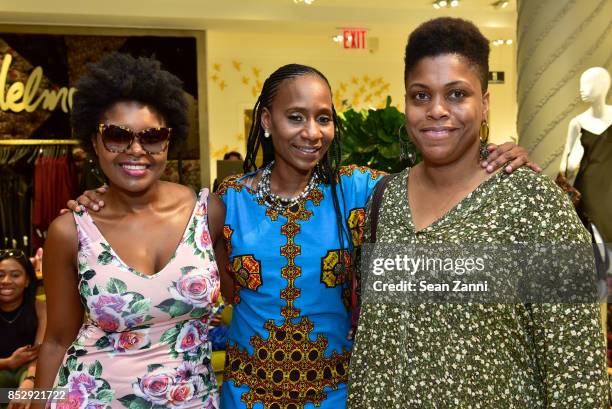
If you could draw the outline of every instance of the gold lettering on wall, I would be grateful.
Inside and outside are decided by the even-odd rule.
[[[52,111],[56,109],[59,102],[63,112],[68,113],[72,106],[72,100],[76,87],[69,88],[63,87],[58,90],[43,90],[41,94],[37,95],[43,75],[42,67],[39,66],[33,69],[25,84],[21,82],[14,82],[6,90],[6,83],[12,58],[11,54],[5,54],[0,71],[0,109],[3,111],[12,111],[18,113],[23,111],[32,112],[38,108],[42,104],[42,109]]]

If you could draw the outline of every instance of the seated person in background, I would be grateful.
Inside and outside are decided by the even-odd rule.
[[[46,324],[46,306],[44,301],[36,299],[37,280],[34,267],[21,250],[14,249],[0,250],[0,335],[0,388],[11,388],[30,389],[34,387],[34,379],[39,346],[42,341]],[[8,408],[13,409],[28,407],[25,405],[11,403]]]
[[[224,154],[223,160],[226,161],[230,160],[243,162],[243,159],[240,153],[236,151],[229,151]],[[222,181],[224,177],[228,176],[227,175],[225,176],[216,178],[214,181],[213,186],[213,192],[216,192],[219,185],[220,184],[219,179]]]
[[[235,160],[242,161],[243,159],[240,153],[235,151],[231,151],[224,154],[223,160]]]

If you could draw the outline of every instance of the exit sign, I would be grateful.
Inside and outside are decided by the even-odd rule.
[[[505,81],[505,73],[502,71],[489,71],[488,76],[488,82],[491,84],[503,84]]]
[[[366,36],[367,30],[362,28],[343,28],[343,45],[345,49],[365,49],[366,45]]]

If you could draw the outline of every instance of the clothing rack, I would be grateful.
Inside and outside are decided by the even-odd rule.
[[[0,165],[10,165],[20,161],[23,157],[27,158],[27,163],[31,163],[37,157],[43,155],[48,155],[57,156],[66,154],[70,146],[76,146],[81,142],[76,139],[4,139],[0,141]]]
[[[54,145],[78,145],[81,141],[74,139],[7,139],[5,140],[0,140],[0,145]]]
[[[29,253],[30,247],[41,246],[50,222],[57,213],[58,202],[62,204],[73,195],[73,178],[70,158],[72,149],[80,144],[78,139],[43,139],[0,139],[0,192],[0,247],[20,248]],[[52,193],[57,191],[62,199]],[[33,202],[33,196],[39,196],[37,200]]]

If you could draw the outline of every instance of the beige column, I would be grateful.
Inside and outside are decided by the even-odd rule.
[[[570,119],[589,107],[579,99],[579,77],[588,67],[601,66],[612,72],[612,0],[517,0],[517,73],[518,132],[520,144],[528,149],[532,159],[543,167],[546,174],[553,175],[557,173]]]

